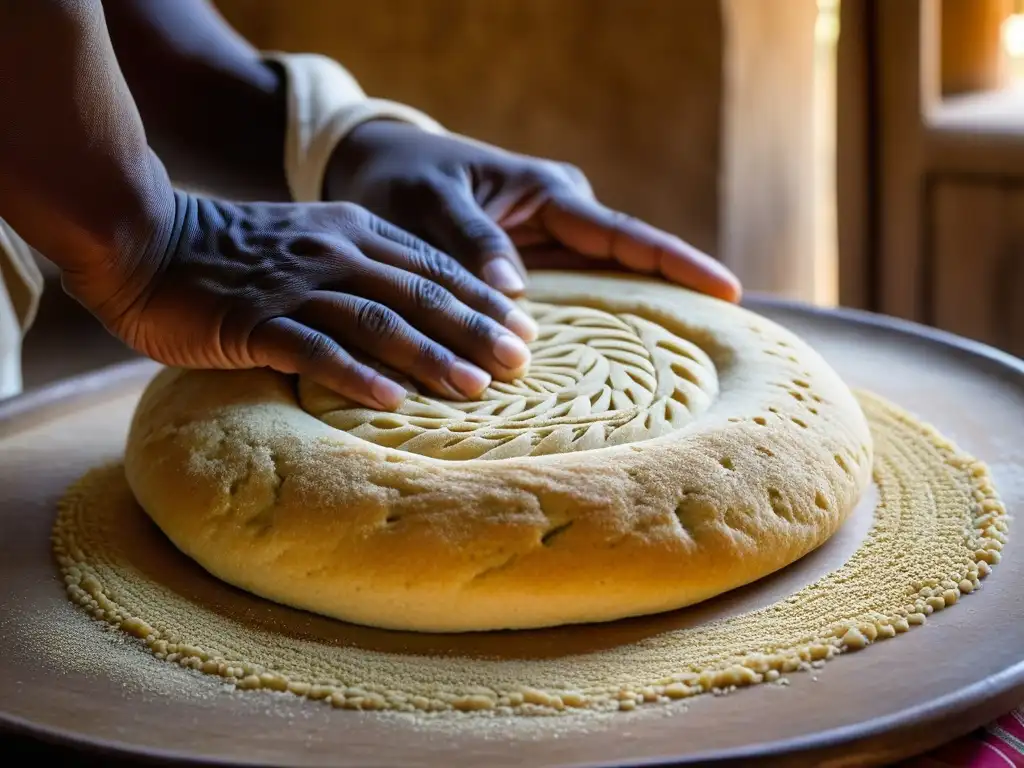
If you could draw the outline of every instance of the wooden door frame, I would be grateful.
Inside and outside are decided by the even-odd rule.
[[[926,178],[929,166],[928,116],[941,100],[939,34],[940,0],[842,0],[837,63],[837,194],[841,305],[921,320],[926,312],[925,257],[924,250]]]
[[[840,305],[857,309],[874,310],[878,305],[876,265],[873,256],[877,253],[878,235],[877,211],[871,203],[872,192],[877,186],[877,134],[872,129],[877,123],[877,101],[875,97],[876,29],[873,23],[875,0],[840,0],[840,28],[837,48],[836,129],[836,184],[839,296]]]

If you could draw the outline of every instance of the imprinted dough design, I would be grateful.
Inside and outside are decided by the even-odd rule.
[[[849,389],[814,351],[788,331],[747,310],[647,277],[535,272],[527,305],[541,325],[530,372],[518,382],[493,385],[480,403],[454,403],[414,393],[397,415],[360,408],[320,388],[271,371],[164,371],[150,384],[136,411],[126,450],[126,476],[142,507],[177,547],[222,580],[270,600],[351,622],[384,628],[437,632],[519,629],[605,621],[676,609],[757,580],[793,562],[825,542],[848,517],[868,483],[874,447],[864,414]]]
[[[419,393],[412,382],[404,382],[411,395],[398,413],[373,413],[318,386],[304,383],[299,393],[303,408],[333,426],[377,445],[449,460],[496,459],[564,453],[642,441],[678,430],[705,411],[719,391],[714,363],[699,346],[644,318],[629,314],[615,314],[587,307],[529,303],[525,306],[541,328],[528,374],[515,382],[494,382],[478,401],[462,402],[442,401]]]

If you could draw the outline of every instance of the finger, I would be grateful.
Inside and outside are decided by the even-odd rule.
[[[513,243],[507,234],[479,205],[467,187],[454,181],[438,187],[435,192],[431,214],[423,227],[429,238],[442,250],[454,255],[493,288],[507,295],[520,297],[526,289],[526,270]]]
[[[379,410],[395,410],[405,400],[407,393],[403,387],[355,359],[330,337],[292,319],[279,317],[259,325],[249,337],[250,353],[257,364],[288,374],[297,374],[307,377],[323,386],[367,407]]]
[[[578,194],[593,200],[594,196],[593,190],[588,178],[578,167],[568,163],[557,163],[563,174],[576,189]]]
[[[365,254],[377,261],[411,272],[441,285],[467,306],[500,322],[525,341],[534,341],[538,331],[536,323],[509,298],[485,283],[454,258],[399,228],[382,221],[377,228],[377,237],[360,244]]]
[[[564,195],[553,198],[542,209],[540,216],[547,231],[562,244],[585,255],[603,259],[612,258],[635,271],[661,275],[674,282],[728,301],[738,301],[741,294],[740,282],[724,265],[678,238],[627,215],[607,208],[596,201],[577,196]]]
[[[350,281],[351,288],[346,290],[392,309],[408,322],[427,336],[443,344],[464,358],[473,362],[497,378],[509,381],[524,373],[530,359],[529,349],[522,340],[491,318],[468,307],[441,285],[413,273],[385,264],[369,260],[361,276]]]
[[[348,347],[356,349],[380,361],[390,368],[420,382],[439,395],[454,400],[479,397],[491,382],[491,376],[476,366],[455,356],[451,351],[419,332],[395,312],[384,305],[354,296],[317,290],[310,295],[308,301],[294,313],[295,319],[308,326],[329,335]]]

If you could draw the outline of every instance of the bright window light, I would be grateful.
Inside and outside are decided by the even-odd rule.
[[[1015,14],[1007,17],[1002,26],[1002,36],[1005,49],[1008,55],[1012,58],[1024,58],[1024,14]]]

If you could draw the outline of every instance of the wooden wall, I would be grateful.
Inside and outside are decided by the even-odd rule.
[[[369,93],[418,106],[452,129],[508,148],[572,162],[586,170],[597,192],[610,204],[626,208],[679,232],[707,250],[715,247],[717,167],[721,117],[721,17],[715,2],[650,0],[342,0],[217,0],[218,9],[248,38],[264,49],[325,52],[347,66]]]
[[[257,46],[265,49],[324,52],[346,65],[372,95],[403,101],[427,111],[451,129],[519,151],[570,161],[584,169],[603,201],[650,221],[717,255],[747,279],[752,288],[812,298],[813,202],[812,79],[815,0],[320,0],[214,0],[227,19]]]

